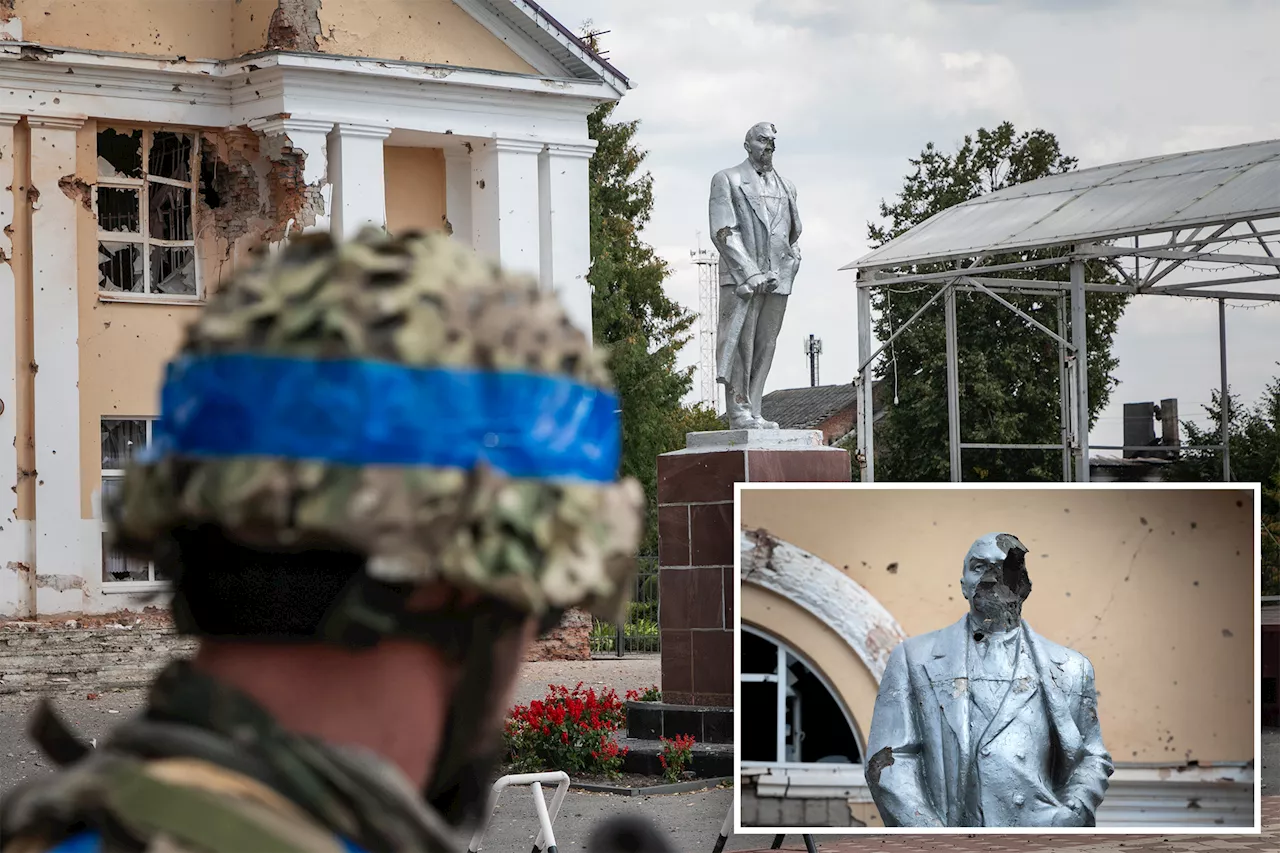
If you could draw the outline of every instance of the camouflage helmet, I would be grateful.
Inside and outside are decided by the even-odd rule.
[[[337,244],[326,234],[305,235],[213,294],[167,368],[153,444],[131,464],[106,512],[115,546],[126,553],[153,560],[174,530],[211,525],[242,546],[274,550],[338,549],[361,554],[372,579],[395,584],[442,583],[487,595],[539,618],[573,606],[616,619],[630,591],[643,515],[642,488],[632,479],[619,480],[620,436],[618,407],[603,353],[569,321],[557,298],[530,279],[512,276],[441,234],[390,237],[369,229],[354,240]]]

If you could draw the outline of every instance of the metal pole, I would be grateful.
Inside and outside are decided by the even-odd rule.
[[[1062,453],[1062,462],[1063,482],[1072,482],[1072,463],[1070,443],[1071,436],[1069,390],[1069,368],[1067,362],[1067,352],[1065,344],[1059,343],[1060,412],[1060,439],[1063,446]],[[1058,317],[1057,329],[1060,338],[1065,339],[1067,333],[1066,312],[1066,302],[1064,296],[1060,294],[1057,299]]]
[[[1219,299],[1220,386],[1220,425],[1221,435],[1223,482],[1231,481],[1229,443],[1229,392],[1227,362],[1225,299]]]
[[[1089,435],[1090,415],[1088,397],[1088,377],[1086,296],[1084,288],[1084,261],[1078,258],[1071,261],[1070,272],[1071,282],[1072,336],[1071,341],[1075,347],[1077,412],[1077,437],[1076,482],[1090,482],[1089,458]]]
[[[870,363],[872,338],[871,305],[871,293],[868,288],[858,287],[858,347],[861,382],[861,398],[858,404],[859,419],[858,446],[864,460],[864,482],[874,482],[874,425],[873,398],[874,376]]]
[[[950,463],[950,481],[961,482],[961,451],[958,374],[958,359],[956,333],[956,303],[955,286],[949,283],[946,287],[945,304],[945,324],[948,420]]]

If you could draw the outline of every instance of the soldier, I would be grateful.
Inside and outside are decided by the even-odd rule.
[[[41,704],[32,733],[61,770],[13,792],[0,811],[0,849],[7,853],[152,851],[170,853],[461,851],[461,832],[483,812],[499,757],[500,727],[527,643],[573,606],[616,619],[630,586],[643,515],[640,485],[618,478],[620,430],[603,354],[569,323],[555,296],[507,275],[442,236],[399,238],[370,232],[336,247],[326,234],[297,238],[276,258],[229,283],[210,299],[167,370],[153,447],[127,471],[118,500],[106,508],[116,548],[153,561],[174,585],[173,613],[178,629],[201,638],[195,657],[169,665],[155,680],[146,710],[92,750]]]

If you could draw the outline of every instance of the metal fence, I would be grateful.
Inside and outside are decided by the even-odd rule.
[[[615,624],[598,620],[594,621],[590,637],[591,653],[596,654],[615,654],[620,657],[629,653],[656,653],[660,651],[660,635],[658,618],[659,606],[659,568],[657,555],[639,556],[639,571],[636,577],[631,602],[624,622]]]

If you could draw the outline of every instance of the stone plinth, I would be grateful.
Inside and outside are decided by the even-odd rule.
[[[740,482],[848,482],[852,476],[848,452],[825,446],[819,430],[731,430],[688,434],[686,448],[658,457],[658,506],[660,574],[660,612],[663,700],[670,704],[731,707],[733,699],[733,559],[736,541],[733,519],[734,484]]]

